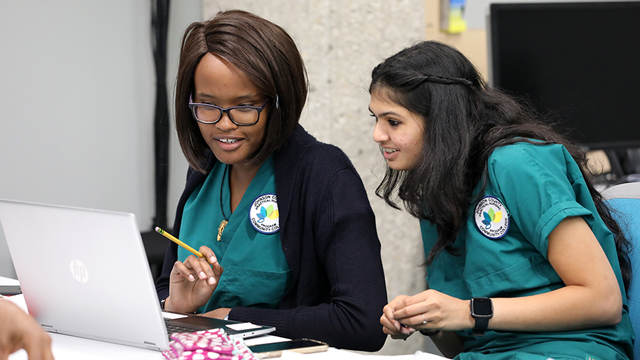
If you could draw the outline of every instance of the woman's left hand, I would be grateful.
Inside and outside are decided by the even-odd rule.
[[[394,319],[393,314],[394,313],[396,304],[409,296],[401,295],[397,297],[383,308],[383,313],[380,319],[380,323],[383,325],[383,332],[388,335],[389,335],[394,339],[406,339],[416,331],[412,328],[404,326]]]
[[[473,328],[475,321],[470,314],[470,309],[469,300],[462,300],[431,289],[422,292],[413,296],[404,298],[396,303],[393,312],[393,318],[403,325],[419,330],[443,330],[452,331],[463,330]]]

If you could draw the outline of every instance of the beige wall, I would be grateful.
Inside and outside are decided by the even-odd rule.
[[[287,0],[204,0],[204,18],[213,17],[217,11],[235,8],[247,10],[275,22],[287,30],[295,40],[305,61],[311,86],[307,106],[301,120],[302,125],[319,140],[336,145],[346,152],[363,178],[377,221],[389,298],[402,294],[414,294],[424,290],[424,256],[418,222],[404,212],[391,209],[373,193],[383,174],[385,166],[377,146],[371,139],[374,123],[368,112],[370,72],[383,59],[410,45],[427,37],[454,44],[466,52],[483,56],[480,50],[484,45],[483,33],[470,32],[460,35],[443,36],[438,33],[438,0],[317,0],[309,1]],[[411,354],[418,350],[437,352],[433,344],[418,333],[405,342],[388,339],[380,354]],[[486,67],[486,60],[481,66]]]
[[[425,16],[426,27],[425,30],[426,39],[439,41],[450,45],[456,48],[471,60],[471,61],[486,79],[488,78],[487,41],[485,29],[469,29],[460,34],[448,34],[440,31],[440,0],[425,0],[426,7]]]

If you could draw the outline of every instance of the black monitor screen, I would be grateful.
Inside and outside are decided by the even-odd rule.
[[[491,80],[494,86],[516,95],[528,98],[539,111],[568,130],[570,137],[592,149],[640,147],[640,2],[629,2],[539,3],[491,4],[490,11]]]

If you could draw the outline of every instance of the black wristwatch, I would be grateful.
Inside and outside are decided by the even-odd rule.
[[[483,336],[485,331],[488,327],[489,318],[490,320],[493,315],[493,307],[492,302],[490,298],[482,297],[473,297],[470,302],[470,312],[471,316],[475,319],[475,325],[473,329],[473,334],[477,336]]]

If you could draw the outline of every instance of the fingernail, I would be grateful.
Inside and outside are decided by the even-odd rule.
[[[199,274],[201,279],[205,279],[207,278],[206,274],[202,271],[201,270],[200,274]]]
[[[210,263],[213,264],[217,262],[217,260],[215,256],[211,256],[210,259]]]
[[[395,322],[394,324],[397,330],[400,331],[401,329],[401,327],[399,323]]]
[[[210,277],[208,282],[209,282],[210,285],[214,285],[216,282],[215,278],[214,277]]]
[[[190,274],[188,278],[190,282],[191,280],[191,282],[195,281],[195,280],[194,276]]]

